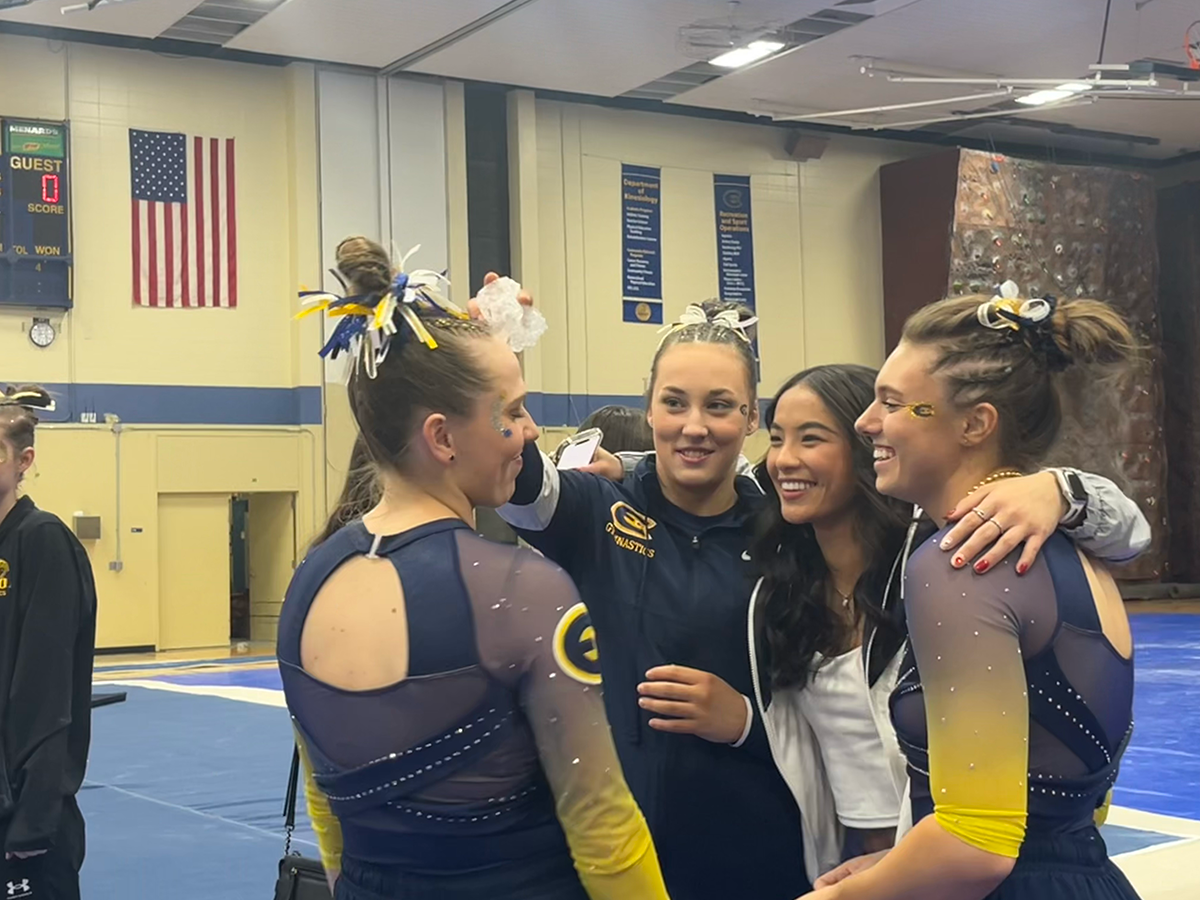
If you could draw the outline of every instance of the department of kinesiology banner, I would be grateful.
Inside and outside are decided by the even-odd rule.
[[[661,241],[661,172],[660,168],[621,164],[623,321],[663,324]]]
[[[744,303],[752,309],[756,307],[755,296],[754,261],[750,185],[750,177],[715,174],[714,182],[719,278],[719,295],[722,300]]]

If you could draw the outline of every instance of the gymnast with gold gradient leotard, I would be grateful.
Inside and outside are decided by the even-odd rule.
[[[905,598],[910,646],[891,704],[892,719],[908,765],[913,828],[890,851],[850,862],[819,882],[811,900],[1132,900],[1137,895],[1107,854],[1095,821],[1113,783],[1132,729],[1133,651],[1129,625],[1114,581],[1103,568],[1078,552],[1063,535],[1054,535],[1028,570],[1015,554],[984,578],[945,566],[939,548],[944,531],[918,547],[907,568]],[[1055,376],[1072,364],[1123,364],[1136,349],[1128,325],[1110,308],[1094,301],[1018,300],[1007,295],[995,298],[963,297],[932,304],[908,319],[901,341],[877,376],[875,401],[857,424],[874,445],[877,489],[937,512],[976,486],[1028,472],[1047,453],[1063,419]],[[973,512],[1001,534],[1006,525],[989,514],[985,498]]]

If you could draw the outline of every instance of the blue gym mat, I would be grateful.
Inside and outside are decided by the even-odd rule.
[[[292,751],[292,730],[285,709],[218,698],[128,687],[128,702],[99,710],[93,717],[93,738],[86,784],[78,799],[88,826],[88,852],[82,875],[82,896],[100,898],[125,896],[182,900],[258,900],[270,897],[284,843],[281,815]],[[295,845],[304,855],[316,856],[316,845],[301,799]]]
[[[1130,746],[1126,752],[1114,793],[1115,805],[1173,816],[1200,820],[1200,615],[1132,615],[1130,619],[1135,641],[1135,728]]]
[[[88,824],[88,854],[83,873],[83,896],[101,898],[127,896],[181,900],[259,900],[270,896],[283,846],[282,809],[292,745],[292,731],[285,709],[227,699],[129,686],[127,703],[98,709],[93,716],[93,739],[87,782],[79,800]],[[1131,618],[1137,647],[1136,729],[1115,792],[1115,805],[1200,820],[1200,616],[1146,615]],[[176,685],[281,688],[277,669],[250,668],[236,671],[182,671],[152,679]],[[1111,853],[1126,853],[1174,840],[1167,835],[1107,825],[1103,831]],[[316,856],[315,840],[301,803],[295,846],[306,855]]]

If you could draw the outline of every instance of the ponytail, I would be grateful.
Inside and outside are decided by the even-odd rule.
[[[342,528],[363,516],[379,503],[380,492],[375,468],[370,458],[366,443],[360,434],[356,439],[351,456],[345,483],[336,504],[323,529],[310,545],[310,550],[326,541]]]

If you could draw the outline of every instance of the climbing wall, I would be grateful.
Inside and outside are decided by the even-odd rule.
[[[1061,298],[1091,298],[1107,301],[1127,317],[1146,350],[1138,367],[1123,383],[1096,382],[1094,373],[1074,373],[1081,400],[1071,409],[1050,463],[1069,464],[1109,476],[1137,501],[1153,526],[1154,544],[1140,559],[1121,568],[1120,577],[1131,580],[1160,580],[1167,572],[1166,463],[1163,434],[1162,342],[1157,310],[1157,249],[1155,241],[1155,195],[1153,182],[1142,174],[1101,168],[1062,166],[964,150],[913,162],[924,164],[905,171],[906,162],[883,168],[880,195],[884,206],[885,294],[890,340],[898,335],[894,323],[937,296],[918,296],[900,282],[921,267],[925,291],[936,286],[943,295],[993,292],[1004,280],[1014,280],[1025,297],[1053,294]],[[898,199],[907,202],[910,222],[893,208]],[[912,181],[915,175],[930,180],[928,192]],[[915,247],[916,242],[942,242],[942,247]]]

